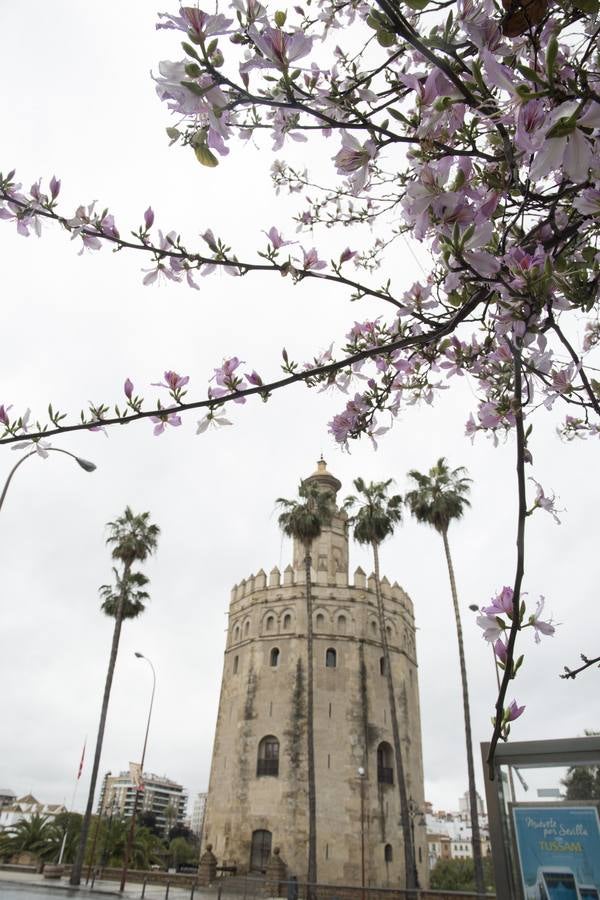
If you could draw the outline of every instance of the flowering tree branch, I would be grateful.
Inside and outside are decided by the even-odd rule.
[[[51,435],[150,418],[155,436],[180,423],[183,412],[208,409],[197,430],[228,423],[220,411],[257,393],[263,398],[298,381],[351,394],[328,427],[340,446],[365,434],[373,440],[389,428],[406,403],[430,402],[453,381],[468,376],[478,399],[465,425],[468,437],[516,435],[518,492],[517,563],[513,587],[504,587],[478,619],[504,673],[496,707],[490,757],[524,707],[506,703],[507,690],[524,658],[515,654],[520,631],[532,627],[536,640],[555,631],[542,617],[544,598],[527,614],[523,600],[525,518],[541,509],[559,521],[554,498],[539,485],[528,509],[524,466],[532,463],[527,444],[533,413],[562,403],[566,412],[559,434],[567,440],[600,435],[600,381],[595,378],[600,340],[600,76],[592,62],[598,41],[598,0],[577,0],[572,4],[455,0],[409,0],[400,7],[394,0],[341,4],[326,0],[271,13],[257,0],[231,0],[229,14],[210,15],[191,5],[160,15],[157,27],[179,38],[176,59],[161,62],[154,80],[158,95],[174,119],[167,136],[208,169],[225,162],[233,146],[271,138],[274,155],[317,138],[321,149],[333,143],[329,177],[312,178],[309,170],[277,156],[270,167],[273,187],[300,199],[293,219],[297,240],[286,240],[275,224],[257,238],[256,256],[243,260],[207,227],[202,236],[209,251],[190,252],[176,231],[154,230],[154,211],[148,207],[142,225],[124,239],[111,213],[80,204],[71,216],[57,212],[60,181],[54,176],[45,190],[39,180],[26,193],[10,174],[0,178],[0,218],[14,223],[20,235],[40,234],[43,221],[54,221],[85,251],[105,247],[140,252],[150,263],[142,278],[147,287],[165,279],[198,288],[196,279],[220,270],[237,277],[274,272],[298,282],[310,278],[350,290],[350,300],[382,301],[389,318],[379,315],[352,323],[336,359],[332,347],[299,364],[283,354],[283,378],[266,382],[254,369],[242,375],[237,355],[216,364],[206,395],[190,401],[187,377],[168,370],[159,386],[169,399],[148,404],[125,379],[125,405],[111,401],[88,406],[74,422],[50,404],[46,421],[31,422],[27,409],[13,415],[7,398],[0,398],[0,444],[41,443]],[[431,266],[418,283],[404,284],[398,249],[407,236],[425,246]],[[326,262],[322,229],[352,227],[356,245]]]
[[[516,673],[514,658],[517,635],[521,627],[523,612],[521,608],[521,589],[524,573],[525,551],[525,526],[527,515],[526,483],[525,470],[526,439],[523,412],[523,397],[521,349],[516,341],[511,347],[513,359],[514,387],[514,410],[517,454],[516,465],[518,496],[517,531],[517,561],[512,596],[512,618],[503,660],[504,671],[496,704],[496,712],[488,756],[489,777],[492,781],[495,776],[494,759],[496,746],[500,738],[507,739],[510,732],[510,721],[516,717],[514,703],[505,708],[505,701],[509,683]]]

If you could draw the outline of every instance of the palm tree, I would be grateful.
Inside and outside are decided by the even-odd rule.
[[[379,546],[385,539],[393,534],[394,528],[402,519],[402,497],[398,494],[387,497],[391,480],[366,484],[362,478],[356,478],[353,485],[360,496],[348,496],[344,502],[344,510],[351,511],[360,503],[357,513],[348,519],[358,543],[371,546],[373,553],[376,595],[381,642],[383,651],[383,664],[387,685],[400,805],[400,817],[403,840],[406,886],[412,888],[418,887],[418,881],[403,760],[402,755],[394,685],[380,581],[379,558]]]
[[[412,469],[408,475],[416,484],[416,488],[408,493],[405,499],[417,521],[432,526],[442,537],[448,570],[456,625],[463,699],[468,775],[469,795],[476,888],[478,892],[485,893],[485,885],[477,807],[477,798],[474,769],[468,687],[460,613],[454,571],[448,539],[448,531],[451,521],[460,519],[470,503],[467,498],[471,481],[464,466],[451,470],[442,456],[426,475]]]
[[[313,716],[314,698],[313,649],[313,621],[311,581],[311,550],[313,542],[321,535],[322,527],[330,523],[334,512],[334,496],[331,491],[321,488],[314,482],[307,479],[300,484],[298,492],[300,500],[277,499],[277,505],[283,510],[278,519],[279,526],[285,534],[299,541],[304,546],[305,582],[307,617],[307,761],[308,783],[308,853],[307,894],[308,900],[312,900],[317,880],[316,835],[316,795],[314,749],[314,725]]]
[[[103,612],[115,619],[111,649],[106,679],[87,804],[82,824],[77,855],[71,871],[70,883],[77,886],[80,882],[87,838],[89,830],[111,689],[116,661],[123,618],[135,618],[143,612],[149,595],[143,589],[148,583],[148,578],[141,573],[132,571],[133,563],[145,561],[156,549],[160,530],[156,525],[150,523],[148,511],[136,516],[127,506],[124,514],[107,525],[108,531],[106,542],[111,549],[112,558],[122,564],[121,573],[114,569],[116,578],[115,586],[103,585],[100,589]]]
[[[34,854],[42,860],[46,860],[55,857],[62,835],[54,822],[46,816],[35,813],[30,819],[21,818],[15,825],[8,829],[6,834],[5,851],[10,854],[24,851],[28,851]]]

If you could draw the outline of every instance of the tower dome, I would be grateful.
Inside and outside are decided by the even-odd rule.
[[[315,482],[318,486],[324,490],[329,490],[336,496],[341,487],[341,482],[327,470],[327,465],[322,455],[317,464],[317,469],[303,481],[308,482]]]

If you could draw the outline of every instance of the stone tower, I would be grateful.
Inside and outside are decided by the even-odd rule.
[[[220,865],[236,865],[239,872],[265,869],[272,849],[278,847],[291,875],[306,880],[308,818],[306,740],[306,621],[304,547],[295,541],[292,565],[266,573],[262,569],[232,589],[221,691],[202,843],[212,845]],[[403,848],[388,699],[376,605],[375,578],[356,568],[351,584],[348,575],[348,540],[345,513],[337,508],[331,523],[313,545],[314,711],[318,879],[320,883],[361,885],[363,847],[365,885],[392,886],[404,882]],[[412,798],[414,837],[421,885],[427,881],[427,848],[423,816],[424,803],[419,702],[413,604],[401,587],[382,578],[382,590],[400,726],[408,795]],[[336,494],[341,486],[322,459],[309,479]]]

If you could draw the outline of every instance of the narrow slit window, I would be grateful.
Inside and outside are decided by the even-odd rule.
[[[337,654],[335,648],[329,648],[326,650],[325,663],[326,667],[331,668],[335,668],[337,664]]]

